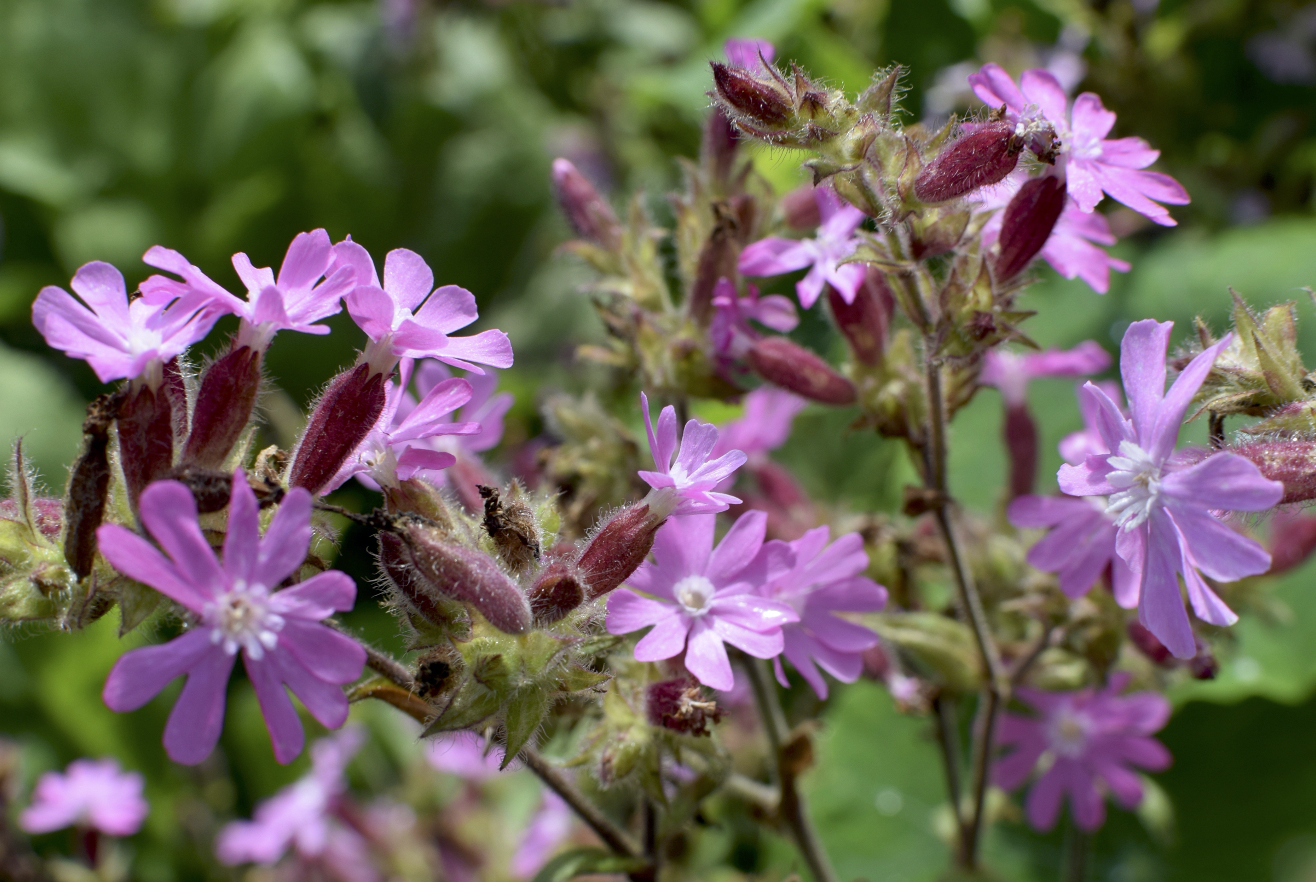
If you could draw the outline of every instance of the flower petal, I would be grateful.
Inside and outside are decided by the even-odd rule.
[[[228,654],[219,647],[212,644],[210,651],[200,654],[188,672],[187,680],[169,716],[164,732],[164,745],[170,758],[176,762],[186,765],[198,764],[210,755],[218,741],[222,729],[228,680],[236,657]]]
[[[734,687],[735,679],[722,638],[706,620],[696,620],[691,629],[685,659],[685,668],[703,684],[709,688],[726,691]]]

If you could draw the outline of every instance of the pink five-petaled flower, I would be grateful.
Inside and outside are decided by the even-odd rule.
[[[199,297],[207,302],[206,312],[213,317],[231,313],[241,319],[236,346],[249,345],[262,352],[278,330],[290,330],[314,334],[329,334],[330,327],[316,323],[340,311],[342,298],[355,283],[355,275],[349,267],[334,267],[332,245],[324,228],[298,234],[290,244],[276,279],[271,268],[255,268],[245,253],[233,254],[231,263],[248,292],[246,301],[232,294],[209,278],[177,251],[154,245],[142,258],[147,264],[180,276],[182,282],[162,276],[152,276],[140,285],[146,302],[165,302],[177,297]]]
[[[736,683],[724,643],[728,643],[755,657],[774,658],[783,650],[782,626],[799,619],[788,604],[756,595],[755,585],[740,578],[763,546],[767,515],[752,510],[741,516],[714,549],[715,515],[672,517],[658,530],[653,547],[653,562],[645,561],[626,581],[632,590],[621,589],[609,596],[606,625],[609,633],[622,634],[654,626],[635,646],[635,658],[643,662],[671,658],[685,651],[684,667],[706,687],[729,691]]]
[[[831,531],[825,526],[812,529],[790,544],[776,540],[766,543],[745,574],[755,581],[763,579],[758,591],[762,596],[785,603],[793,609],[800,620],[783,626],[783,654],[823,700],[828,696],[828,686],[818,667],[845,683],[855,681],[863,671],[863,652],[879,643],[877,633],[833,614],[839,612],[869,612],[884,609],[889,595],[885,588],[862,574],[869,562],[859,533],[846,534],[828,546]],[[790,688],[779,657],[773,661],[778,682]]]
[[[269,865],[277,863],[291,847],[301,861],[336,867],[335,878],[361,880],[378,878],[378,874],[370,865],[367,842],[358,833],[339,818],[337,812],[346,790],[344,775],[347,764],[363,744],[364,735],[361,729],[349,728],[337,734],[317,741],[311,748],[312,769],[308,774],[257,805],[252,821],[232,821],[219,832],[214,849],[220,862],[229,866],[247,862]]]
[[[1084,689],[1071,692],[1051,692],[1022,688],[1015,693],[1039,713],[1034,718],[1007,713],[1001,718],[999,742],[1014,749],[995,763],[993,778],[996,785],[1012,790],[1022,785],[1036,767],[1046,768],[1029,793],[1026,809],[1029,822],[1039,830],[1050,830],[1056,823],[1062,797],[1068,795],[1074,821],[1082,830],[1093,831],[1103,824],[1105,816],[1104,795],[1108,791],[1121,806],[1132,811],[1142,801],[1143,789],[1138,776],[1130,767],[1159,771],[1170,765],[1170,753],[1151,735],[1163,727],[1171,713],[1168,701],[1157,693],[1141,692],[1119,697],[1131,678],[1125,673],[1112,674],[1104,690]],[[1049,767],[1038,765],[1049,758]]]
[[[840,197],[827,185],[814,188],[814,195],[822,220],[814,239],[798,240],[770,237],[751,244],[741,252],[738,268],[742,274],[754,276],[774,276],[810,267],[809,273],[797,283],[796,290],[801,306],[808,309],[818,300],[827,284],[831,285],[847,303],[852,303],[866,276],[866,267],[861,263],[840,263],[853,254],[859,243],[854,233],[866,216]]]
[[[1107,496],[1106,508],[1119,529],[1115,547],[1138,583],[1139,620],[1178,658],[1191,658],[1196,651],[1193,633],[1181,599],[1177,574],[1182,573],[1194,612],[1205,622],[1230,626],[1238,619],[1201,577],[1201,573],[1226,582],[1267,571],[1271,558],[1259,544],[1230,529],[1213,515],[1214,510],[1262,511],[1277,505],[1283,495],[1283,484],[1265,479],[1253,463],[1235,454],[1216,453],[1191,465],[1174,456],[1174,448],[1186,410],[1231,335],[1194,357],[1166,392],[1166,356],[1172,324],[1145,320],[1131,324],[1121,343],[1121,371],[1132,419],[1126,419],[1115,404],[1091,382],[1084,387],[1099,406],[1097,424],[1107,452],[1088,455],[1081,466],[1062,466],[1058,475],[1061,491],[1074,496]]]
[[[31,804],[20,815],[19,824],[27,833],[40,834],[75,825],[88,827],[112,836],[128,836],[137,832],[150,809],[143,797],[143,777],[137,772],[122,772],[117,761],[111,758],[101,760],[79,759],[72,762],[63,773],[47,772],[38,779]]]
[[[86,360],[102,382],[144,376],[152,387],[159,386],[162,365],[176,357],[207,334],[217,318],[198,311],[201,305],[193,299],[149,304],[143,297],[130,304],[121,272],[108,263],[97,261],[83,265],[70,282],[81,302],[56,285],[42,288],[32,306],[32,322],[50,346],[72,357]]]
[[[712,301],[715,311],[709,327],[709,334],[715,354],[720,361],[736,361],[744,358],[759,335],[749,323],[750,319],[783,334],[797,327],[798,319],[794,304],[786,297],[779,295],[759,296],[757,288],[753,284],[746,285],[746,296],[737,295],[734,283],[723,276],[716,284]]]
[[[1088,340],[1069,350],[1050,349],[1042,352],[1017,353],[997,348],[987,351],[979,378],[980,383],[998,388],[1008,407],[1026,404],[1026,385],[1033,379],[1049,377],[1082,377],[1105,370],[1110,364],[1110,355],[1095,341]]]
[[[709,459],[720,434],[715,426],[692,419],[687,422],[680,440],[679,454],[675,409],[669,405],[662,410],[655,430],[650,416],[647,395],[640,393],[650,448],[657,471],[639,471],[639,476],[655,490],[649,494],[652,507],[662,509],[674,504],[669,514],[684,515],[725,511],[729,506],[741,502],[739,498],[715,491],[716,487],[746,462],[747,456],[739,450],[731,450],[714,459]],[[661,503],[657,500],[660,495],[670,497]],[[678,453],[673,463],[673,453]]]
[[[473,362],[506,369],[514,363],[511,345],[506,333],[494,328],[468,337],[451,337],[452,333],[478,319],[475,297],[469,291],[451,284],[435,289],[432,271],[420,255],[406,249],[395,249],[386,255],[382,288],[372,260],[364,248],[349,239],[334,247],[336,263],[354,268],[358,284],[346,298],[348,312],[370,340],[364,359],[381,371],[390,369],[399,358],[434,357],[450,365],[479,374],[484,372]]]
[[[239,651],[255,691],[279,762],[288,763],[302,751],[304,731],[284,686],[291,688],[314,718],[333,729],[345,721],[349,707],[340,685],[358,678],[366,657],[361,645],[319,622],[337,611],[351,610],[355,596],[354,582],[345,573],[329,570],[281,591],[276,588],[301,567],[311,541],[311,497],[305,490],[294,488],[286,494],[262,538],[257,500],[241,470],[234,473],[222,567],[200,527],[194,496],[181,482],[157,481],[140,496],[140,517],[167,557],[140,535],[118,525],[103,525],[97,532],[100,551],[118,571],[161,592],[196,616],[196,625],[168,644],[131,650],[115,663],[102,693],[108,707],[121,713],[142,707],[180,674],[188,677],[164,729],[166,753],[177,762],[196,765],[209,755],[218,741],[224,716],[226,685]]]
[[[1048,70],[1033,69],[1023,72],[1019,85],[997,64],[988,64],[968,79],[977,97],[995,108],[1005,104],[1010,119],[1023,127],[1040,115],[1052,124],[1061,143],[1057,167],[1064,169],[1068,192],[1083,212],[1092,213],[1104,193],[1161,225],[1170,226],[1177,224],[1161,204],[1186,204],[1191,200],[1183,187],[1168,175],[1143,170],[1157,159],[1160,154],[1139,137],[1107,139],[1117,115],[1105,109],[1098,95],[1088,92],[1076,97],[1071,111],[1065,90]]]

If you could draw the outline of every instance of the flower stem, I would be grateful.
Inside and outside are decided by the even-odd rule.
[[[954,704],[943,696],[937,696],[932,703],[936,718],[938,734],[938,743],[942,756],[947,790],[959,840],[963,844],[967,832],[961,800],[962,791],[960,766],[961,758]]]
[[[1091,835],[1075,827],[1071,821],[1066,833],[1065,842],[1065,857],[1062,882],[1085,882],[1087,875],[1087,861],[1091,843]]]
[[[614,852],[629,857],[641,857],[642,851],[629,835],[603,814],[601,810],[584,795],[563,771],[532,747],[525,746],[519,756],[526,765],[547,786],[568,804]]]

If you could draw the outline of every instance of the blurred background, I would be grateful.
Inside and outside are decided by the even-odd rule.
[[[1111,350],[1132,319],[1174,319],[1181,336],[1195,313],[1224,328],[1231,285],[1257,306],[1297,299],[1305,349],[1316,359],[1316,310],[1306,286],[1316,281],[1316,6],[1282,0],[570,0],[558,2],[310,2],[306,0],[0,0],[0,444],[21,435],[51,492],[59,494],[78,444],[84,402],[102,389],[87,366],[48,349],[30,324],[29,306],[42,284],[63,284],[88,259],[113,261],[133,285],[148,274],[139,256],[156,242],[180,250],[224,285],[237,285],[228,256],[245,250],[257,265],[277,265],[294,233],[324,226],[336,241],[349,233],[376,255],[404,246],[424,254],[441,282],[467,286],[480,300],[481,323],[510,333],[518,362],[501,382],[517,395],[504,448],[539,434],[542,396],[588,385],[572,353],[602,331],[579,287],[586,270],[553,252],[569,233],[552,204],[547,172],[553,156],[568,156],[619,203],[640,188],[659,221],[671,216],[662,194],[679,181],[676,157],[696,154],[710,61],[728,36],[759,37],[833,85],[859,91],[875,68],[899,61],[910,68],[903,105],[906,121],[938,121],[972,106],[964,77],[988,60],[1012,70],[1045,65],[1075,91],[1095,90],[1119,116],[1114,136],[1141,135],[1162,151],[1160,164],[1193,194],[1174,229],[1155,228],[1123,208],[1108,215],[1132,267],[1103,298],[1046,270],[1025,304],[1042,312],[1026,329],[1045,347],[1094,338]],[[1175,716],[1163,735],[1176,760],[1138,817],[1116,811],[1095,841],[1093,879],[1316,881],[1316,569],[1294,570],[1242,620],[1216,681],[1178,687]],[[147,774],[153,817],[136,841],[135,879],[235,879],[206,861],[205,817],[242,814],[305,768],[274,765],[247,686],[235,678],[222,772],[169,767],[157,743],[168,701],[133,716],[113,716],[99,701],[100,683],[120,648],[112,624],[70,637],[11,631],[0,644],[0,730],[25,745],[24,780],[78,756],[112,754]],[[832,701],[813,783],[815,812],[843,876],[898,882],[933,880],[945,866],[937,834],[941,773],[925,720],[899,716],[880,687],[860,683]],[[846,435],[846,414],[807,410],[781,457],[815,493],[861,510],[895,510],[902,466],[874,439]],[[281,334],[266,363],[281,393],[267,403],[274,441],[295,429],[299,411],[363,340],[343,314],[329,338]],[[955,425],[955,490],[987,512],[999,499],[998,401],[985,392]],[[997,827],[989,847],[1004,879],[1055,879],[1062,836],[1037,836],[1012,818]],[[748,831],[730,831],[710,878],[779,877],[792,868],[790,848]],[[1049,443],[1079,425],[1069,384],[1048,380],[1031,390]],[[801,181],[798,155],[760,152],[756,167],[783,190]],[[369,584],[369,551],[349,533],[340,565]],[[364,612],[357,623],[387,640],[389,620]]]

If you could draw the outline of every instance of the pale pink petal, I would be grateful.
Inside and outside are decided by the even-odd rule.
[[[438,287],[415,314],[416,320],[421,324],[448,334],[470,324],[478,318],[478,312],[475,296],[469,291],[454,284]]]
[[[1284,493],[1283,483],[1265,479],[1256,465],[1243,457],[1228,453],[1217,453],[1188,468],[1172,472],[1164,477],[1161,482],[1162,492],[1179,503],[1206,509],[1223,509],[1243,511],[1262,511],[1278,505]]]
[[[311,495],[303,488],[293,488],[283,498],[261,542],[256,570],[262,583],[272,588],[297,571],[304,560],[310,544],[312,532],[310,524],[311,506]]]
[[[1151,438],[1159,416],[1165,389],[1165,362],[1172,322],[1161,323],[1148,319],[1132,323],[1126,331],[1122,341],[1120,362],[1123,385],[1138,438],[1146,442]]]
[[[1034,785],[1027,798],[1026,810],[1029,823],[1036,829],[1045,831],[1053,828],[1058,817],[1064,777],[1054,765]]]
[[[735,687],[735,677],[722,639],[709,623],[702,619],[696,620],[690,630],[689,641],[685,657],[685,668],[704,685],[714,689],[725,691]],[[637,660],[639,658],[637,645]]]
[[[780,629],[764,632],[743,627],[729,620],[725,615],[711,616],[710,628],[720,640],[730,644],[755,657],[765,659],[771,658],[781,653],[783,648],[783,637]],[[690,653],[696,651],[692,648],[687,654],[687,669],[690,665]],[[694,647],[695,641],[692,635],[690,646]],[[725,688],[711,684],[707,684],[714,688]]]
[[[421,256],[407,249],[395,249],[386,256],[383,287],[398,304],[409,310],[414,310],[434,288],[433,273]]]
[[[1139,610],[1140,621],[1178,658],[1192,658],[1196,653],[1194,637],[1180,593],[1178,575],[1182,565],[1177,532],[1167,515],[1160,511],[1154,511],[1144,529],[1150,530],[1147,542],[1147,554]]]
[[[395,303],[381,288],[365,285],[358,285],[345,298],[347,311],[357,325],[372,340],[379,341],[393,331],[396,318]]]
[[[1210,577],[1226,581],[1232,581],[1252,575],[1259,575],[1269,569],[1271,558],[1262,546],[1250,538],[1234,531],[1205,511],[1172,504],[1169,508],[1169,513],[1198,567]]]
[[[1112,129],[1116,120],[1116,114],[1104,108],[1101,98],[1094,93],[1086,92],[1081,94],[1075,99],[1072,111],[1072,131],[1076,140],[1102,141]]]
[[[716,587],[728,584],[739,571],[745,568],[758,552],[764,541],[767,519],[766,513],[759,511],[750,511],[739,517],[710,556],[703,573]]]
[[[323,228],[298,234],[291,243],[280,268],[277,282],[279,289],[288,290],[309,287],[324,274],[329,265],[332,254],[332,245],[327,233]]]
[[[1020,79],[1020,89],[1027,100],[1031,103],[1037,104],[1043,115],[1059,132],[1063,132],[1069,128],[1068,111],[1068,98],[1065,90],[1049,71],[1042,69],[1030,69],[1023,72]],[[1074,132],[1078,133],[1078,122],[1075,118]],[[1077,115],[1077,105],[1075,109]]]
[[[117,524],[105,524],[97,529],[98,548],[107,561],[118,571],[161,592],[169,598],[195,612],[200,612],[211,598],[197,589],[157,548],[135,533]]]
[[[208,590],[212,594],[227,582],[213,550],[200,530],[196,505],[191,491],[184,485],[175,481],[157,481],[143,490],[139,502],[140,516],[147,529],[169,556],[181,576],[199,593]]]
[[[290,654],[318,679],[333,684],[349,683],[360,677],[366,657],[364,648],[355,640],[324,625],[295,618],[288,618],[279,633],[277,651]]]
[[[631,590],[621,589],[610,593],[607,602],[606,628],[609,633],[618,635],[627,633],[657,624],[661,620],[678,614],[671,604],[641,597]]]
[[[814,255],[809,248],[798,241],[774,237],[770,237],[751,244],[742,250],[739,258],[738,269],[741,274],[751,276],[773,276],[796,271],[812,264]]]
[[[233,473],[231,495],[224,542],[223,565],[225,570],[233,580],[242,580],[249,583],[256,579],[256,566],[258,558],[260,533],[258,502],[242,470],[238,469]]]
[[[681,615],[674,612],[671,616],[657,622],[652,630],[635,645],[634,656],[638,661],[658,661],[676,656],[685,648],[687,635],[690,629],[690,623]]]
[[[197,628],[163,645],[144,647],[130,651],[119,657],[107,678],[102,694],[105,705],[117,712],[130,712],[144,706],[173,680],[195,667],[203,656],[215,651],[223,652],[212,644],[207,628]]]
[[[372,260],[366,249],[349,238],[333,246],[333,255],[334,261],[330,268],[330,272],[343,265],[353,269],[355,284],[359,286],[371,286],[377,288],[382,287]]]
[[[1022,112],[1027,102],[1014,80],[1005,70],[995,63],[990,63],[983,66],[980,71],[968,77],[969,83],[977,97],[985,103],[994,108],[1004,105],[1010,110],[1017,114]]]
[[[336,611],[349,611],[353,606],[355,598],[355,585],[351,577],[342,571],[332,570],[318,573],[305,581],[286,589],[275,592],[270,599],[271,609],[278,613],[318,621],[331,615]]]
[[[261,661],[275,667],[277,678],[288,686],[315,719],[328,728],[339,728],[346,720],[349,708],[347,699],[341,688],[318,677],[291,652],[276,650],[268,653]],[[358,656],[362,665],[365,657],[363,649]]]

